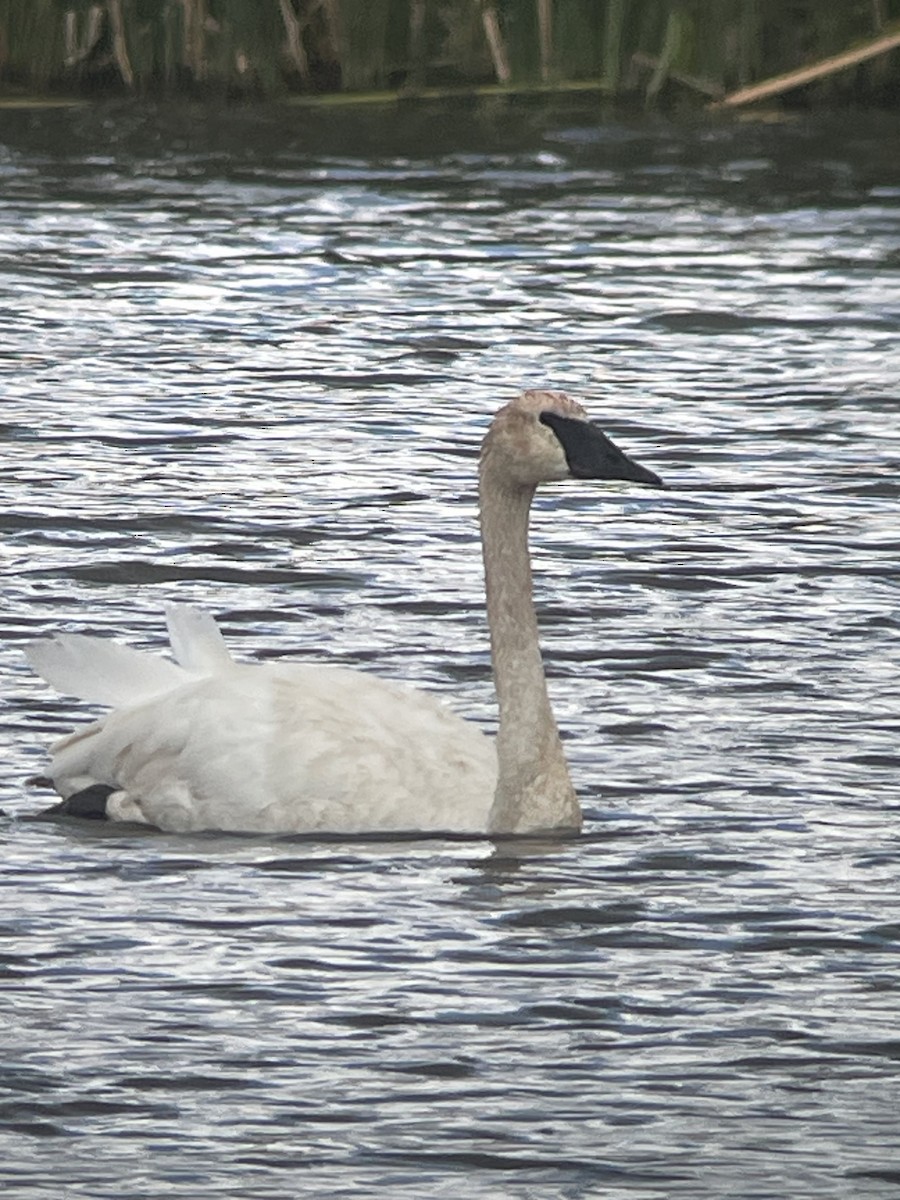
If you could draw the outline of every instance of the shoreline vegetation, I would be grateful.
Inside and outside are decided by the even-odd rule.
[[[114,96],[292,100],[301,103],[375,103],[400,99],[532,95],[578,92],[655,107],[733,108],[767,99],[798,106],[868,104],[900,109],[900,0],[795,0],[790,5],[781,0],[0,0],[0,105],[75,103]]]

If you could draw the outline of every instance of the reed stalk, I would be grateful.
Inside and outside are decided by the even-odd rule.
[[[509,83],[512,73],[501,29],[497,6],[489,0],[482,0],[482,20],[486,38],[497,81],[500,85]]]
[[[623,39],[626,27],[627,5],[626,0],[607,0],[604,27],[602,70],[602,77],[608,90],[613,93],[618,91],[622,74],[623,58]]]
[[[537,4],[538,32],[540,67],[540,75],[542,83],[546,84],[550,82],[552,72],[553,52],[553,21],[552,0],[536,0]]]

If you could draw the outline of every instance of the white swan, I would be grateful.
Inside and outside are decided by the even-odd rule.
[[[527,538],[530,505],[537,483],[569,477],[631,480],[660,486],[659,477],[624,455],[587,419],[583,409],[562,393],[531,390],[500,410],[487,433],[480,456],[479,489],[488,617],[500,720],[496,742],[425,694],[349,669],[282,663],[243,665],[232,661],[213,619],[185,605],[166,608],[175,662],[138,652],[105,639],[66,634],[28,644],[26,655],[33,668],[60,691],[116,707],[104,719],[71,734],[53,747],[50,777],[64,801],[52,811],[145,823],[170,831],[228,830],[287,833],[448,832],[505,834],[580,829],[581,815],[549,702],[538,640]]]

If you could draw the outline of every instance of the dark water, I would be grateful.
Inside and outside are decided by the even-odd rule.
[[[766,125],[599,124],[590,111],[372,114],[355,120],[293,111],[129,112],[0,113],[4,736],[0,971],[0,1177],[6,1197],[388,1197],[892,1198],[900,1194],[900,718],[900,162],[897,120],[863,115]],[[587,818],[584,837],[566,842],[316,841],[162,835],[28,821],[48,798],[25,782],[42,769],[44,744],[88,713],[27,674],[19,644],[49,629],[89,630],[160,648],[164,598],[197,601],[218,614],[236,654],[338,660],[432,687],[489,727],[493,718],[473,496],[474,453],[490,413],[517,390],[537,384],[572,390],[631,453],[666,476],[667,493],[574,484],[547,490],[536,509],[533,545],[548,675]]]

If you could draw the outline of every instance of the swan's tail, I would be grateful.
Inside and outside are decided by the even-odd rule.
[[[113,707],[132,706],[174,689],[197,676],[211,674],[232,662],[217,626],[211,616],[187,605],[166,605],[166,615],[172,647],[177,663],[138,651],[107,639],[83,635],[64,634],[28,643],[24,652],[31,667],[47,682],[64,694]]]

